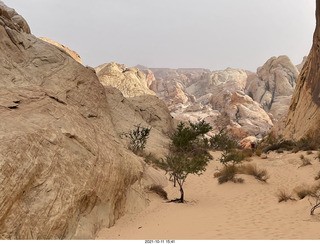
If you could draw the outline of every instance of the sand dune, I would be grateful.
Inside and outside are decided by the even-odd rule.
[[[251,158],[251,163],[256,163],[258,167],[267,169],[270,177],[267,183],[260,182],[251,176],[239,175],[246,181],[242,184],[228,183],[219,185],[213,174],[221,165],[218,160],[220,152],[212,152],[214,159],[210,162],[205,173],[200,176],[189,175],[184,186],[186,204],[168,203],[153,193],[149,194],[150,205],[142,212],[138,214],[126,215],[117,221],[116,225],[108,229],[104,229],[98,233],[97,239],[161,239],[190,240],[195,239],[199,240],[222,239],[320,239],[320,209],[316,210],[314,217],[309,214],[311,206],[308,198],[301,200],[278,203],[277,193],[279,189],[284,189],[290,192],[296,187],[305,184],[315,184],[314,176],[320,171],[320,162],[314,158],[316,153],[309,155],[305,152],[277,154],[273,152],[269,154],[267,160],[256,157]],[[179,196],[179,189],[172,186],[171,182],[165,189],[168,193],[168,197],[172,199]],[[302,154],[311,160],[312,165],[299,168],[302,160],[298,157]]]

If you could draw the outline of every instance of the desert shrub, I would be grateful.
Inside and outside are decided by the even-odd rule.
[[[249,148],[245,149],[244,149],[240,151],[239,152],[240,157],[243,157],[243,159],[248,158],[253,156],[254,152],[253,153],[252,149],[247,149]]]
[[[136,154],[140,154],[144,149],[151,130],[151,128],[149,128],[141,126],[141,124],[139,124],[135,126],[137,128],[123,135],[128,138],[129,138],[129,149],[135,153]]]
[[[315,210],[320,207],[320,184],[317,184],[315,185],[311,188],[311,193],[309,193],[309,195],[313,200],[314,201],[310,200],[309,201],[311,206],[312,206],[310,211],[310,215],[313,215]]]
[[[235,176],[238,172],[238,167],[235,165],[233,164],[232,164],[225,166],[225,167],[214,175],[218,180],[219,184],[225,183],[229,181],[231,181],[235,183],[242,183],[245,181],[241,178],[236,178]]]
[[[212,148],[218,150],[227,150],[229,151],[233,149],[238,147],[238,145],[237,141],[232,138],[227,132],[222,129],[222,130],[219,131],[219,133],[211,137],[209,141],[211,149]]]
[[[255,153],[259,158],[262,154],[262,149],[261,148],[257,148],[255,151]]]
[[[148,189],[151,191],[157,194],[165,200],[169,199],[168,198],[167,195],[167,192],[161,187],[163,186],[157,185],[153,185]]]
[[[311,206],[310,213],[310,215],[313,215],[315,210],[320,207],[320,184],[318,183],[312,186],[301,186],[296,188],[295,191],[300,199],[302,199],[306,197],[307,196],[310,198],[308,199]]]
[[[154,155],[155,154],[149,153],[147,154],[143,153],[144,161],[148,164],[156,164],[158,160]]]
[[[287,140],[285,141],[277,142],[273,144],[265,144],[262,150],[265,154],[266,153],[270,151],[282,150],[283,153],[283,150],[289,151],[295,148],[295,143],[293,141],[289,141]]]
[[[309,186],[303,185],[304,186],[300,186],[294,189],[294,191],[298,197],[300,199],[306,198],[305,197],[310,195],[312,192],[311,188]]]
[[[310,149],[308,152],[307,150],[307,155],[309,155],[313,154],[313,153]]]
[[[309,135],[305,137],[300,139],[300,140],[296,142],[296,145],[299,150],[307,151],[310,150],[315,150],[319,148],[319,144],[318,140],[313,137],[312,137]]]
[[[269,176],[266,170],[264,169],[258,169],[256,165],[254,164],[247,164],[239,166],[239,173],[250,175],[254,176],[257,180],[265,182],[269,179]]]
[[[300,155],[300,159],[302,160],[302,163],[299,167],[299,168],[302,167],[310,165],[312,165],[309,159],[304,157],[303,155]]]
[[[220,157],[219,160],[222,164],[226,166],[231,163],[234,164],[240,163],[244,158],[244,155],[240,153],[240,152],[236,150],[231,150],[233,151],[223,151],[221,155],[221,159]]]
[[[279,203],[285,201],[283,202],[287,202],[289,200],[297,200],[292,197],[292,194],[288,193],[286,190],[282,189],[280,189],[277,193],[278,201]]]

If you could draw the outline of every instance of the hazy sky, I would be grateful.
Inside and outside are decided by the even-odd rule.
[[[16,9],[28,22],[34,35],[47,37],[59,42],[78,52],[82,59],[84,64],[95,67],[103,63],[114,61],[129,66],[140,64],[150,67],[200,67],[215,70],[229,67],[246,69],[254,71],[272,56],[288,55],[295,65],[300,63],[303,57],[308,54],[311,47],[313,34],[315,26],[315,0],[89,0],[3,0],[8,6]]]

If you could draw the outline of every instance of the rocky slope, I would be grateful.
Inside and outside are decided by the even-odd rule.
[[[49,43],[57,47],[61,50],[67,53],[68,54],[74,59],[78,62],[82,64],[82,61],[80,55],[76,52],[70,49],[64,45],[61,44],[55,41],[45,37],[39,37],[40,39]]]
[[[142,159],[126,149],[125,140],[120,137],[121,132],[131,130],[130,126],[138,123],[154,127],[149,149],[161,148],[167,141],[164,133],[171,129],[171,118],[166,108],[159,106],[152,108],[158,102],[153,99],[153,104],[144,105],[143,99],[135,101],[136,105],[125,99],[115,90],[108,90],[101,85],[93,69],[84,67],[64,52],[30,34],[30,29],[25,20],[12,9],[8,8],[0,0],[0,132],[0,239],[47,239],[92,238],[101,227],[113,225],[118,218],[127,212],[140,211],[146,204],[143,187],[154,180],[162,181],[156,172],[145,165]],[[119,125],[125,115],[129,126]],[[154,138],[160,135],[162,139],[157,145]],[[114,108],[122,109],[122,114],[118,114]],[[156,114],[160,110],[160,115]]]
[[[309,135],[318,138],[320,130],[320,58],[320,0],[316,0],[316,27],[313,38],[313,44],[310,52],[304,66],[303,67],[300,75],[292,98],[284,132],[285,137],[296,139]]]

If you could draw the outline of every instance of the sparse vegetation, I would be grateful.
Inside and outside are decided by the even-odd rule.
[[[309,159],[304,157],[305,156],[301,154],[300,157],[300,158],[302,161],[302,163],[299,167],[299,168],[302,167],[310,165],[312,165]]]
[[[262,154],[262,149],[261,148],[257,148],[255,151],[255,153],[259,158]]]
[[[302,199],[306,197],[307,196],[309,196],[312,192],[312,191],[309,186],[303,185],[304,186],[300,186],[294,189],[294,191],[297,195],[299,199]]]
[[[204,139],[204,135],[212,129],[210,125],[204,121],[200,121],[199,123],[194,124],[190,122],[188,127],[183,123],[179,124],[176,131],[171,138],[172,142],[170,149],[169,155],[164,159],[160,159],[156,164],[167,172],[174,180],[174,184],[178,183],[180,190],[180,194],[181,194],[179,199],[172,200],[172,202],[177,202],[184,203],[184,194],[183,185],[188,175],[191,174],[201,175],[206,169],[206,166],[211,157],[205,148],[202,147],[203,143],[198,142]]]
[[[300,199],[302,199],[308,196],[310,198],[308,199],[311,206],[310,213],[310,215],[313,215],[315,210],[320,207],[320,184],[318,183],[312,186],[302,186],[295,189],[295,191]]]
[[[316,135],[310,136],[312,135],[309,135],[297,141],[286,140],[282,140],[284,139],[280,137],[277,138],[274,133],[269,133],[259,144],[259,146],[265,154],[266,153],[270,151],[276,151],[280,154],[282,152],[278,150],[287,151],[291,151],[292,149],[292,152],[296,153],[302,150],[303,151],[310,151],[319,149],[320,145],[320,139],[316,137]]]
[[[162,187],[163,186],[157,185],[153,185],[148,189],[151,191],[157,194],[165,200],[168,200],[167,193]]]
[[[264,169],[258,169],[256,165],[254,164],[246,164],[238,167],[239,169],[239,173],[250,175],[254,176],[257,180],[265,182],[269,179],[269,176],[266,170]]]
[[[238,172],[238,168],[236,165],[232,164],[228,165],[226,165],[222,170],[216,173],[215,173],[214,177],[218,178],[219,185],[220,184],[225,183],[229,181],[231,181],[235,183],[242,183],[245,181],[241,178],[236,178],[235,176]]]
[[[307,150],[307,155],[309,155],[313,154],[313,153],[310,149],[308,152]]]
[[[320,178],[320,171],[319,171],[316,176],[315,179],[315,180],[319,180]]]
[[[143,153],[144,161],[148,164],[157,164],[155,163],[159,160],[153,155],[155,154],[149,153],[147,154]]]
[[[238,147],[238,143],[230,136],[229,136],[227,132],[222,129],[222,130],[219,131],[219,133],[210,138],[209,142],[211,147],[212,148],[218,150],[225,150],[229,151],[233,149]]]
[[[289,200],[294,200],[292,201],[297,200],[292,197],[292,194],[288,193],[286,190],[282,189],[280,189],[277,193],[278,201],[279,203],[285,201],[283,202],[287,202]]]
[[[133,152],[136,154],[141,154],[143,151],[146,145],[147,140],[149,136],[151,129],[152,128],[149,128],[141,126],[141,124],[135,125],[136,129],[129,132],[122,134],[126,137],[130,139],[128,148]]]

